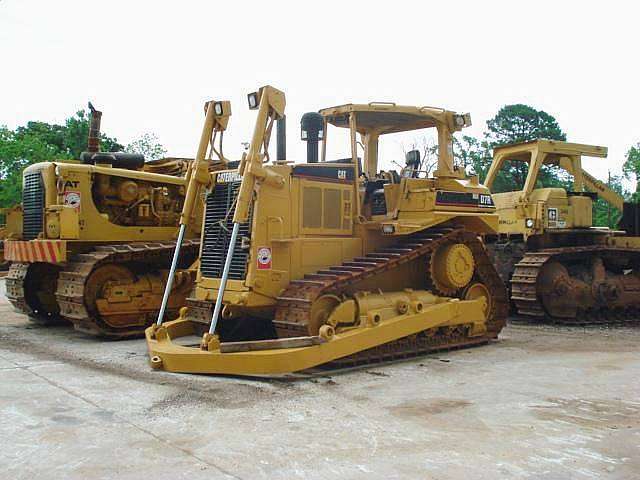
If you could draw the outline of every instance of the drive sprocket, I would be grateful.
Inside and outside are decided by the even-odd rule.
[[[471,249],[463,243],[458,243],[448,242],[438,247],[429,257],[429,278],[435,290],[439,293],[445,296],[450,296],[454,295],[463,288],[467,286],[473,277],[475,267],[475,263]]]

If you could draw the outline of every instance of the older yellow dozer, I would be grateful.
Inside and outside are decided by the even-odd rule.
[[[307,163],[292,164],[284,159],[284,131],[278,127],[278,158],[267,166],[269,138],[274,122],[283,125],[285,94],[267,85],[249,96],[249,107],[258,111],[252,142],[237,170],[192,176],[185,204],[204,187],[208,189],[196,287],[177,320],[148,327],[146,334],[152,367],[169,371],[218,374],[265,375],[300,371],[325,364],[348,366],[407,357],[432,351],[486,343],[497,336],[505,324],[508,307],[507,293],[478,235],[497,232],[497,219],[489,190],[453,166],[452,134],[470,124],[470,117],[439,108],[402,106],[389,103],[347,104],[302,116],[302,139],[307,141]],[[425,177],[417,150],[407,153],[407,164],[401,173],[378,171],[378,138],[390,133],[436,128],[439,142],[439,164],[433,178]],[[329,126],[348,130],[348,158],[327,160]],[[203,156],[206,140],[215,126],[215,112],[209,112],[196,161]],[[321,162],[318,153],[318,140],[322,141]],[[363,169],[358,147],[364,151]]]
[[[487,246],[502,278],[511,288],[511,300],[519,315],[566,324],[587,324],[637,322],[640,306],[640,210],[637,204],[625,201],[623,197],[583,169],[582,156],[606,158],[608,150],[604,147],[541,139],[503,146],[494,149],[494,158],[485,182],[492,189],[502,171],[519,168],[524,174],[522,183],[493,194],[499,216],[499,234],[486,236]],[[617,230],[593,226],[592,213],[593,203],[598,197],[623,213]],[[573,188],[569,191],[557,186],[545,185],[544,171],[549,168],[556,168],[573,179]]]
[[[174,250],[176,234],[192,163],[191,159],[170,158],[146,162],[142,155],[100,151],[100,130],[101,112],[92,108],[88,147],[79,160],[41,162],[27,167],[23,174],[22,209],[8,211],[4,255],[6,261],[11,262],[6,281],[7,297],[16,310],[27,315],[33,321],[45,325],[69,321],[75,328],[88,334],[112,338],[139,336],[157,319],[167,273],[166,266]],[[176,314],[191,290],[194,276],[188,270],[182,270],[167,297],[166,311]],[[179,267],[189,267],[197,257],[201,218],[197,218],[183,234],[182,250],[183,260]],[[205,168],[215,169],[223,165],[203,160]],[[194,208],[202,212],[203,204],[201,200]]]

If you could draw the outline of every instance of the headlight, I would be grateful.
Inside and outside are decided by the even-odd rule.
[[[221,102],[215,102],[214,105],[214,113],[218,116],[222,116],[223,112],[223,106]]]
[[[525,226],[528,228],[533,228],[534,226],[534,220],[530,218],[527,218],[525,222]]]
[[[248,99],[249,109],[257,109],[259,104],[258,92],[253,92],[249,94],[248,95]]]
[[[464,114],[455,114],[454,119],[455,125],[460,128],[464,127],[468,127],[472,125],[470,113],[466,113]]]
[[[383,233],[388,234],[392,234],[395,232],[395,228],[394,225],[388,224],[384,224],[382,227],[382,229]]]

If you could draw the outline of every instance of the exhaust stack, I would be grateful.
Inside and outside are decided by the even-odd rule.
[[[301,119],[301,139],[307,142],[307,163],[318,163],[318,141],[323,139],[323,135],[324,121],[322,115],[316,112],[308,112],[303,115]]]
[[[100,132],[101,120],[102,112],[95,109],[91,102],[89,102],[88,105],[91,113],[88,140],[88,144],[87,151],[91,153],[95,153],[100,152]]]
[[[276,126],[277,160],[282,161],[286,160],[286,115],[276,121]]]

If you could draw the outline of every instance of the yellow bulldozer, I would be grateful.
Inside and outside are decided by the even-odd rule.
[[[23,202],[18,225],[8,226],[4,246],[4,257],[11,263],[6,282],[7,297],[14,307],[34,321],[44,324],[72,322],[76,329],[94,335],[113,338],[139,336],[157,318],[167,275],[166,265],[174,250],[178,224],[192,162],[188,159],[170,158],[147,162],[142,155],[100,151],[100,131],[101,113],[90,105],[91,113],[88,149],[78,161],[57,161],[37,163],[26,168],[23,175]],[[176,315],[193,285],[192,272],[180,271],[168,296],[168,313]],[[198,214],[190,224],[181,247],[183,261],[178,267],[188,267],[197,257],[201,220]],[[205,166],[213,170],[221,165],[204,160]],[[200,212],[204,203],[197,201],[194,208]]]
[[[513,190],[493,194],[499,218],[499,234],[486,236],[487,246],[504,281],[510,285],[510,297],[518,314],[561,323],[583,324],[636,321],[640,312],[640,212],[636,204],[624,201],[623,197],[585,171],[582,165],[582,156],[601,158],[608,156],[604,147],[540,139],[533,141],[499,147],[494,150],[494,157],[485,182],[486,187],[493,188],[500,173],[510,168],[519,168],[524,174],[522,185],[513,185]],[[623,213],[618,230],[593,226],[593,202],[599,197]],[[543,172],[549,168],[557,169],[573,179],[573,190],[543,184]]]
[[[270,162],[268,149],[273,125],[284,126],[285,93],[267,85],[248,96],[249,107],[258,111],[252,140],[237,169],[208,174],[204,169],[190,179],[181,229],[191,217],[189,197],[207,191],[196,286],[177,320],[166,322],[161,318],[146,333],[152,367],[169,371],[218,374],[267,375],[299,371],[326,364],[345,366],[408,357],[432,351],[486,343],[497,336],[505,324],[508,308],[507,292],[479,236],[497,233],[498,220],[489,190],[453,166],[452,134],[471,124],[470,116],[432,107],[401,106],[391,103],[347,104],[303,115],[300,134],[307,143],[307,162],[294,164],[286,160],[284,128],[277,128],[277,158]],[[439,141],[439,161],[434,176],[428,179],[418,151],[409,152],[402,172],[378,171],[379,140],[389,133],[436,129]],[[348,132],[345,158],[328,159],[329,128]],[[208,112],[196,161],[198,165],[214,125],[214,112]]]

